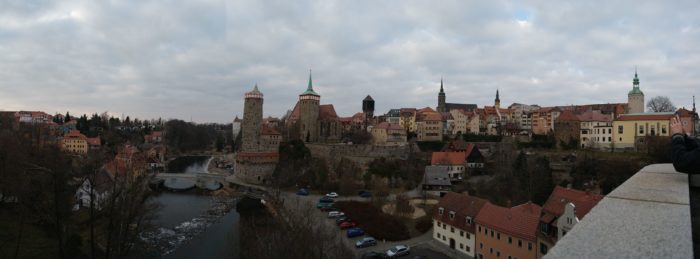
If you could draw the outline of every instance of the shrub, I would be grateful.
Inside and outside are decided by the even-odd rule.
[[[415,227],[416,230],[421,233],[424,233],[428,231],[432,228],[433,225],[432,220],[430,216],[426,215],[416,220]]]

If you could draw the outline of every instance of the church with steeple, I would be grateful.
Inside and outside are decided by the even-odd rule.
[[[633,81],[633,89],[629,91],[628,96],[628,109],[627,113],[643,113],[645,108],[644,93],[640,90],[638,74],[635,68],[635,73]]]
[[[322,142],[336,142],[340,140],[342,135],[342,127],[337,114],[332,104],[320,104],[321,95],[314,91],[313,86],[312,76],[310,71],[307,89],[299,95],[298,101],[293,109],[287,118],[285,123],[290,132],[290,139],[300,139],[307,143]]]
[[[450,103],[446,103],[446,95],[443,84],[443,79],[441,79],[439,92],[438,97],[438,104],[435,111],[442,113],[449,112],[452,110],[461,110],[466,112],[470,111],[474,111],[477,107],[477,104]]]

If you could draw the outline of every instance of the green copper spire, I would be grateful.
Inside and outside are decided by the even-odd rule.
[[[313,95],[320,96],[320,95],[316,93],[313,89],[312,84],[312,78],[311,69],[310,71],[308,85],[308,86],[305,92],[304,92],[300,95],[306,95],[308,94]]]
[[[639,84],[640,84],[637,71],[637,69],[635,66],[635,75],[633,79],[633,89],[627,94],[639,94],[643,95],[643,93],[640,89]]]

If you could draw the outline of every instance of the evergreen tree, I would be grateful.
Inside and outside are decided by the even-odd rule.
[[[72,119],[70,119],[70,115],[68,111],[67,111],[65,116],[64,118],[64,122],[68,122]]]

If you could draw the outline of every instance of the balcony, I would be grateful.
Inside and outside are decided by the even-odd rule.
[[[676,172],[671,164],[654,164],[644,168],[608,195],[579,223],[554,246],[544,258],[693,258],[693,251],[690,194],[687,175]]]

